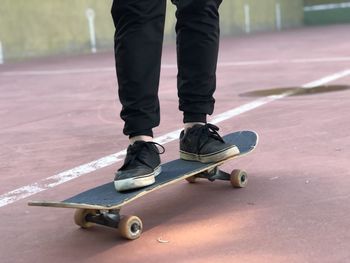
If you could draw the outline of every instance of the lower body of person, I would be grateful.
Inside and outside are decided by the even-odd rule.
[[[113,0],[112,15],[115,27],[115,56],[119,98],[122,105],[121,116],[125,123],[123,131],[125,135],[129,136],[130,142],[123,166],[117,171],[114,181],[116,191],[123,191],[143,187],[154,183],[157,175],[161,172],[160,159],[159,155],[164,152],[164,148],[153,141],[153,129],[160,124],[160,114],[158,94],[166,5],[166,0]],[[180,158],[186,160],[207,163],[219,161],[240,153],[236,146],[225,143],[218,133],[218,127],[207,123],[207,116],[213,113],[215,100],[213,96],[216,88],[216,72],[220,34],[218,10],[222,0],[171,0],[177,7],[176,39],[178,72],[177,83],[179,102],[179,108],[183,113],[184,128],[180,136]]]

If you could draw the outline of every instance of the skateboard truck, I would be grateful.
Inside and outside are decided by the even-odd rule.
[[[231,172],[231,174],[225,172],[221,170],[217,167],[214,167],[214,168],[203,172],[193,176],[186,178],[187,181],[191,183],[195,183],[198,178],[206,179],[212,182],[216,181],[214,180],[219,180],[230,181],[232,186],[236,188],[243,188],[247,185],[248,181],[247,173],[243,170],[240,170],[236,169]]]
[[[92,227],[96,224],[105,226],[113,228],[118,228],[121,236],[127,239],[131,240],[136,239],[140,236],[142,232],[143,226],[141,219],[136,216],[120,216],[120,210],[116,209],[112,210],[105,210],[83,209],[77,209],[75,213],[74,219],[76,224],[81,227],[86,229]]]
[[[221,170],[217,167],[214,168],[205,172],[201,173],[198,175],[196,176],[199,178],[203,178],[207,179],[212,182],[213,182],[216,180],[230,180],[230,174],[225,172]]]
[[[114,210],[106,211],[100,210],[99,213],[95,214],[87,214],[85,218],[86,221],[88,222],[97,224],[107,226],[107,227],[118,228],[119,223],[121,218],[119,212],[119,210]]]

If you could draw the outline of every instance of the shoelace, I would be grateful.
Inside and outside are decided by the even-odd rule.
[[[136,160],[137,160],[147,166],[149,166],[147,163],[142,160],[143,159],[138,158],[143,149],[143,148],[147,148],[152,151],[158,154],[162,154],[165,152],[165,148],[161,145],[159,143],[153,142],[137,142],[128,149],[128,155],[129,157],[120,169],[120,170],[123,169],[131,163],[132,163]],[[159,146],[162,151],[159,151],[159,147],[158,149]],[[151,145],[153,145],[156,147],[151,147]]]
[[[203,146],[208,142],[209,138],[213,138],[213,139],[221,141],[223,143],[225,143],[221,136],[218,134],[219,128],[212,124],[208,123],[193,131],[194,135],[197,136],[198,140],[197,141],[197,145],[198,153],[199,153]],[[203,138],[206,138],[204,141]]]

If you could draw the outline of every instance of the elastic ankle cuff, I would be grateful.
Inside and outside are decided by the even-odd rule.
[[[207,114],[197,113],[184,113],[183,122],[185,123],[192,122],[196,122],[207,123]]]

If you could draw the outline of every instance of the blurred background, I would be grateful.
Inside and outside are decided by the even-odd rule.
[[[113,34],[114,30],[110,14],[110,10],[112,1],[90,0],[15,0],[1,0],[0,11],[0,64],[16,60],[21,60],[33,57],[37,57],[68,54],[79,54],[113,49]],[[332,0],[224,0],[221,9],[222,36],[249,34],[264,31],[275,31],[304,26],[315,26],[319,25],[350,22],[350,1]],[[175,8],[169,0],[165,32],[165,42],[174,42]]]

